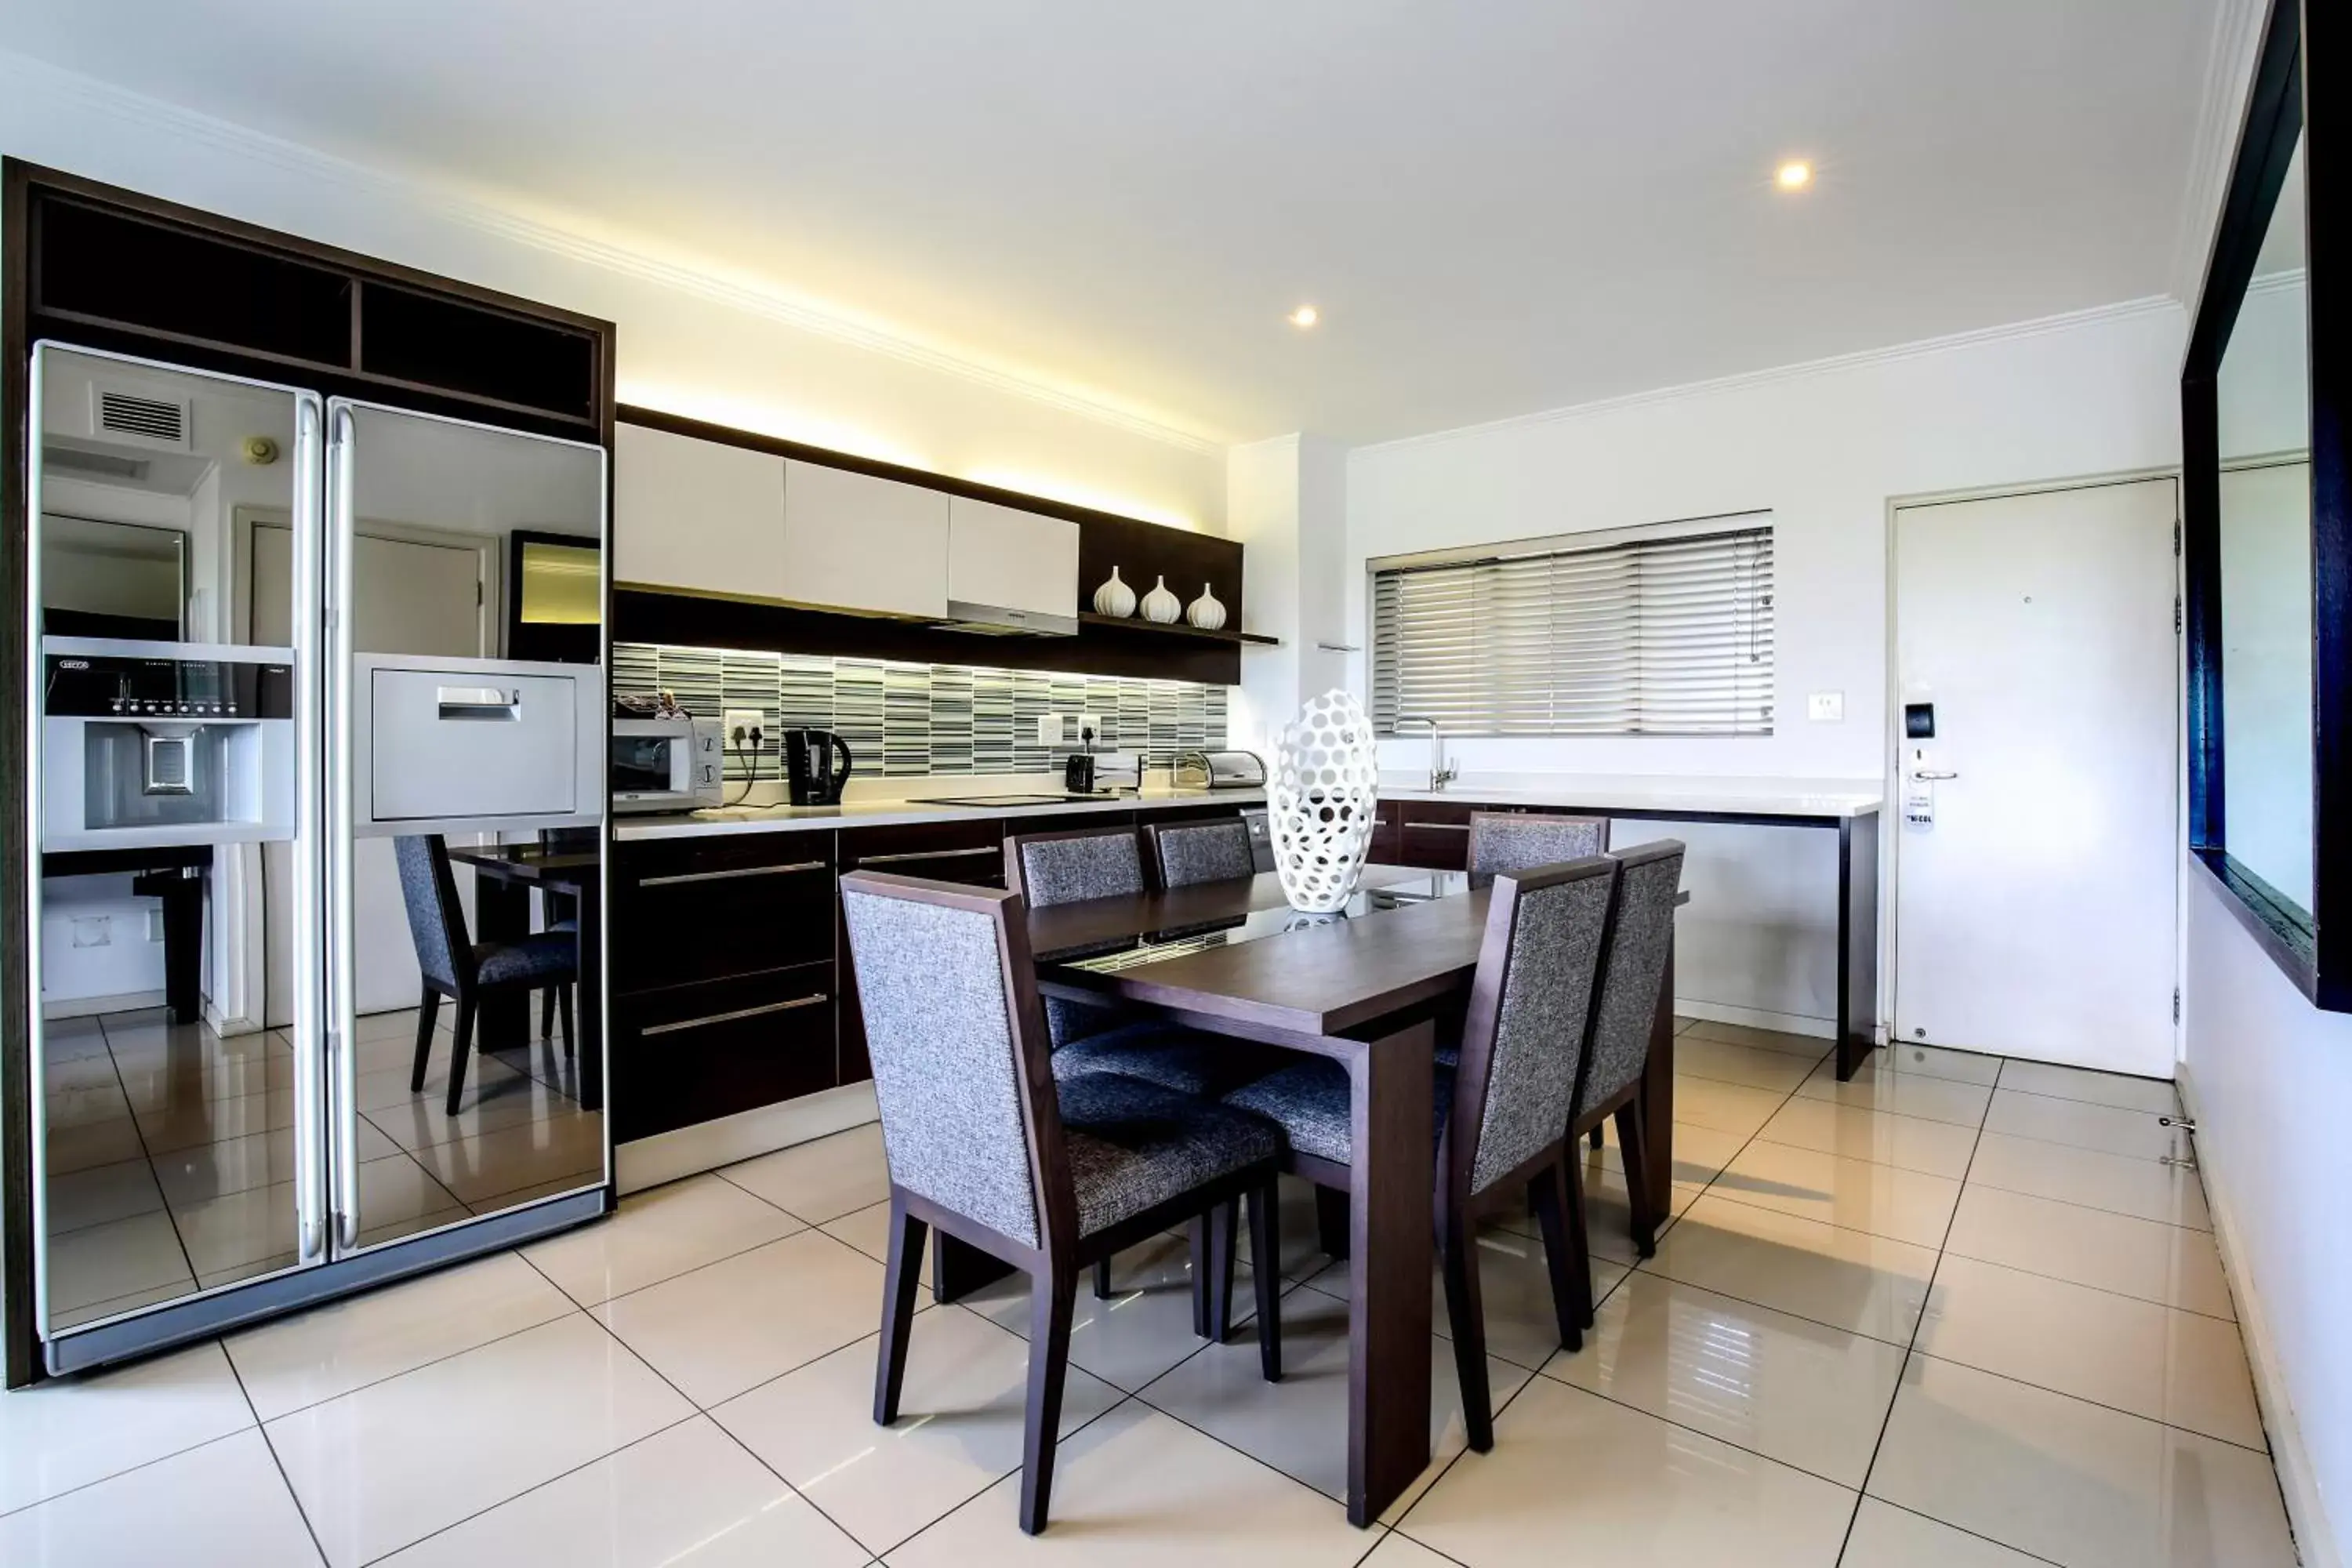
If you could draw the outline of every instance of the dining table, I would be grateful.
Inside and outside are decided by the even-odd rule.
[[[1031,909],[1025,927],[1042,994],[1124,1004],[1229,1039],[1326,1057],[1343,1065],[1350,1077],[1353,1154],[1346,1245],[1349,1280],[1347,1518],[1368,1527],[1418,1478],[1431,1459],[1433,1060],[1439,1037],[1465,1008],[1484,935],[1490,877],[1372,864],[1342,910],[1319,914],[1293,910],[1274,874]],[[1672,1187],[1673,1039],[1671,957],[1640,1098],[1652,1205],[1663,1206]],[[941,1235],[934,1258],[934,1292],[952,1300],[1002,1272],[984,1256]],[[1636,1245],[1646,1252],[1656,1217],[1635,1215]]]
[[[603,1016],[602,857],[598,850],[559,844],[493,844],[447,847],[448,858],[475,871],[473,938],[479,942],[514,941],[530,932],[530,892],[534,889],[570,900],[577,915],[574,939],[577,968],[579,1102],[583,1110],[601,1110],[604,1086]],[[485,996],[478,1005],[478,1026],[482,1051],[522,1044],[530,1039],[530,994]]]

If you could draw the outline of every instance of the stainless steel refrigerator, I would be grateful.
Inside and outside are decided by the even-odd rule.
[[[33,353],[28,721],[33,1012],[29,1030],[37,1309],[47,1367],[57,1373],[116,1360],[582,1222],[610,1206],[612,1151],[602,1103],[601,907],[605,790],[606,453],[599,447],[48,342]],[[593,660],[516,660],[507,647],[537,595],[541,616],[595,628]],[[535,582],[516,533],[566,545],[568,582]],[[477,996],[418,1005],[455,969],[472,974]],[[456,1096],[449,1092],[461,1012],[474,1038]]]

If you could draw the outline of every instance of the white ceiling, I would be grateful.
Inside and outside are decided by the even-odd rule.
[[[289,0],[0,0],[5,47],[331,152],[508,195],[600,234],[824,300],[914,337],[1227,440],[1306,430],[1365,442],[2157,294],[2169,288],[2217,0],[380,0],[365,5]],[[1815,161],[1815,188],[1785,197],[1769,178],[1784,155]],[[1320,306],[1325,324],[1301,334],[1282,319],[1300,300]]]

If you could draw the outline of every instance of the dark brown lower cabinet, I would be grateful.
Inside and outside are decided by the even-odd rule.
[[[611,1104],[616,1141],[624,1142],[703,1122],[832,1088],[838,1080],[833,963],[829,960],[757,973],[655,989],[615,997]]]
[[[1470,814],[1474,808],[1468,803],[1406,801],[1394,802],[1399,826],[1397,864],[1442,869],[1465,869],[1467,864]]]

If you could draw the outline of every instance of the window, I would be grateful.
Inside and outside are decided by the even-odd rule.
[[[1377,733],[1394,734],[1401,719],[1433,719],[1449,734],[1496,736],[1770,735],[1773,728],[1772,530],[1768,517],[1753,515],[1372,563],[1371,712]]]

